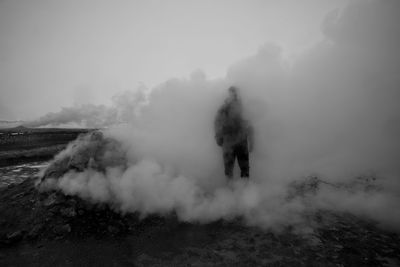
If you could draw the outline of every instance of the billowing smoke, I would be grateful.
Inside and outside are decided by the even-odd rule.
[[[243,216],[248,223],[269,227],[302,223],[301,215],[306,209],[325,208],[350,212],[378,220],[383,226],[398,227],[400,223],[400,213],[397,206],[400,201],[400,166],[397,162],[400,157],[400,107],[398,103],[400,95],[400,38],[398,13],[400,4],[397,0],[382,1],[355,1],[342,11],[329,14],[321,27],[326,37],[290,64],[285,60],[281,47],[267,43],[254,55],[229,67],[227,78],[209,81],[201,71],[194,72],[190,79],[172,79],[154,88],[148,96],[135,103],[141,110],[133,115],[135,109],[127,109],[129,123],[112,126],[104,132],[105,136],[121,143],[125,150],[126,165],[105,167],[103,171],[88,167],[82,171],[70,171],[57,180],[49,179],[46,185],[96,201],[112,203],[120,210],[129,212],[138,211],[143,214],[176,212],[181,220],[206,222],[217,219]],[[255,130],[255,152],[251,155],[250,184],[239,181],[227,187],[223,173],[221,152],[214,142],[213,119],[227,92],[227,88],[234,83],[240,88],[246,113]],[[287,198],[287,185],[307,175],[316,175],[326,182],[310,201]],[[356,177],[372,177],[376,186],[374,190],[350,186]],[[120,121],[114,115],[104,121],[107,126]]]
[[[141,87],[140,90],[134,92],[128,91],[118,94],[112,97],[112,106],[88,104],[84,104],[71,107],[64,107],[60,112],[52,112],[45,115],[36,120],[23,123],[25,126],[34,127],[72,127],[95,128],[101,128],[130,121],[136,114],[140,108],[145,102],[147,91],[145,87]]]

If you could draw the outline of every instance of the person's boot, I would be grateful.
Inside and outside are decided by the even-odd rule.
[[[248,180],[249,178],[249,173],[247,172],[241,172],[241,178],[244,179]]]

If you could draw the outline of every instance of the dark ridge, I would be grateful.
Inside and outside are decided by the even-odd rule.
[[[22,125],[17,127],[4,129],[0,129],[0,166],[5,166],[41,160],[49,160],[56,154],[66,147],[68,143],[76,139],[79,135],[87,133],[94,129],[74,129],[52,128],[29,128]]]

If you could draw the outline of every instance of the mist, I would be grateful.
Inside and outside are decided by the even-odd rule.
[[[137,111],[141,105],[145,104],[145,99],[147,91],[147,87],[139,87],[137,91],[125,91],[112,96],[112,106],[88,104],[77,104],[72,107],[64,107],[58,112],[51,112],[44,115],[35,120],[23,122],[24,125],[30,127],[63,127],[102,128],[129,121],[135,116]]]
[[[322,39],[295,59],[288,60],[280,44],[268,43],[260,47],[255,54],[235,63],[228,68],[226,77],[209,80],[201,70],[196,71],[188,78],[172,78],[148,91],[138,89],[139,95],[124,104],[117,103],[110,107],[100,106],[85,106],[77,108],[64,108],[61,112],[46,115],[31,124],[36,126],[50,124],[55,125],[72,122],[84,122],[95,127],[107,126],[104,135],[121,143],[128,163],[127,167],[105,166],[105,173],[88,168],[83,172],[69,172],[58,180],[50,179],[45,186],[60,189],[69,194],[76,194],[94,201],[110,203],[123,212],[138,212],[144,215],[176,213],[181,220],[205,222],[242,216],[248,224],[276,229],[286,225],[305,224],[302,215],[305,211],[320,208],[348,212],[378,221],[382,227],[399,230],[400,216],[397,205],[400,201],[400,168],[397,162],[400,156],[400,109],[398,102],[400,95],[400,37],[398,13],[400,2],[389,1],[353,1],[346,8],[329,13],[321,24]],[[232,85],[239,86],[246,113],[255,130],[255,149],[250,158],[250,182],[236,181],[227,186],[222,167],[222,154],[214,140],[213,120],[217,110],[227,95],[227,88]],[[330,183],[349,183],[358,176],[375,176],[380,190],[369,192],[360,189],[350,191],[324,186],[308,201],[296,198],[288,202],[286,194],[289,183],[313,174]],[[126,112],[117,112],[120,107]]]

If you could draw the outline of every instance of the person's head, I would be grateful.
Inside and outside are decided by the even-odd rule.
[[[229,96],[229,100],[234,101],[238,101],[239,99],[239,91],[238,93],[239,89],[237,87],[233,86],[232,86],[228,88]]]
[[[230,108],[230,112],[233,114],[241,114],[242,110],[242,108],[239,94],[239,90],[237,87],[233,86],[232,86],[228,88],[229,95],[227,100],[227,104],[228,102]]]

